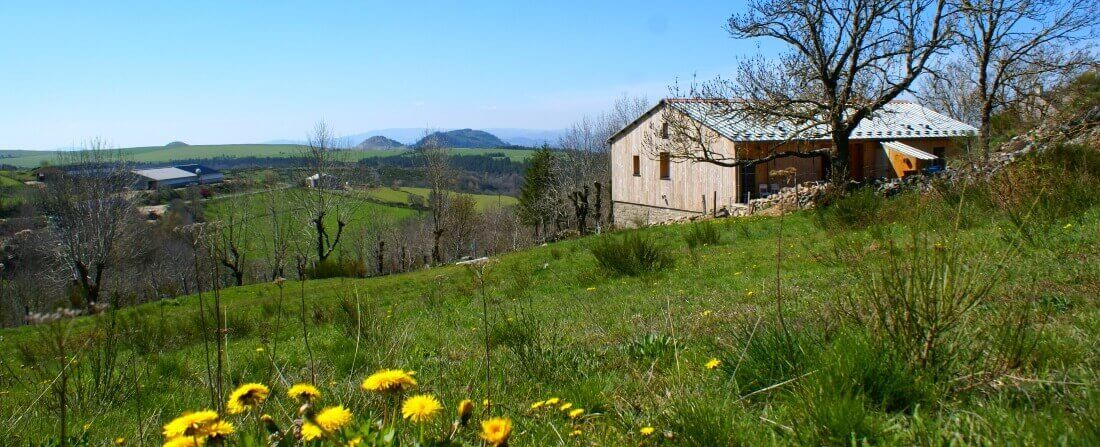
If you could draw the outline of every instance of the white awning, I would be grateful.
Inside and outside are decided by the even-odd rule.
[[[913,157],[922,160],[934,160],[938,158],[934,155],[929,153],[897,141],[887,141],[882,143],[884,147],[909,157]]]

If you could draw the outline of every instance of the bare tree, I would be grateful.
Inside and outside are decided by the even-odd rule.
[[[666,114],[669,139],[660,143],[675,159],[706,162],[728,167],[745,167],[783,156],[818,156],[829,159],[834,176],[846,173],[850,136],[857,126],[907,90],[924,71],[930,60],[948,47],[951,27],[947,0],[751,0],[747,13],[733,15],[728,21],[728,32],[736,39],[770,39],[785,45],[788,51],[773,59],[758,57],[745,60],[738,67],[735,81],[720,79],[692,86],[689,94],[708,106],[699,108],[711,124],[733,122],[779,129],[774,142],[758,150],[727,154],[715,147],[716,138],[698,119],[689,119],[682,113]],[[790,145],[786,143],[828,138],[832,148],[811,144]]]
[[[288,218],[286,210],[282,201],[286,197],[280,189],[269,189],[262,193],[263,207],[263,225],[267,226],[265,237],[260,240],[266,254],[268,252],[268,269],[270,273],[270,280],[274,281],[278,278],[286,276],[286,269],[289,263],[294,233],[294,228]]]
[[[218,263],[227,268],[232,276],[237,286],[244,285],[246,262],[248,250],[248,228],[246,224],[247,216],[243,215],[244,204],[232,199],[228,199],[232,201],[227,208],[227,213],[220,218],[218,222],[210,224],[213,228],[207,233],[210,253]]]
[[[432,262],[437,264],[443,262],[443,254],[441,250],[441,239],[447,230],[445,220],[452,201],[452,194],[449,188],[454,178],[454,174],[450,164],[450,149],[443,146],[438,138],[433,138],[431,133],[427,133],[417,150],[424,171],[425,181],[429,190],[428,204],[430,223],[432,227]]]
[[[1063,82],[1079,72],[1095,60],[1088,48],[1100,15],[1096,0],[957,0],[957,9],[961,19],[957,37],[963,51],[943,69],[934,71],[921,88],[921,94],[950,112],[956,112],[955,118],[967,120],[980,128],[978,147],[988,157],[992,117],[998,112],[1023,105],[1038,98],[1044,89]]]
[[[554,154],[551,175],[553,182],[550,195],[560,206],[554,220],[560,223],[560,216],[572,214],[578,229],[586,227],[579,220],[586,219],[592,206],[583,190],[594,187],[595,182],[605,186],[610,184],[610,167],[607,142],[610,137],[645,112],[648,108],[647,98],[623,95],[615,101],[607,112],[592,116],[584,116],[570,126],[559,141],[560,152]],[[604,217],[597,215],[595,219],[599,221]],[[563,209],[568,205],[568,213]]]
[[[476,256],[478,248],[484,251],[484,247],[478,247],[478,242],[481,231],[481,214],[478,210],[476,201],[470,196],[456,193],[452,198],[444,218],[448,232],[445,240],[451,254],[456,257],[469,256]]]
[[[972,81],[973,68],[959,60],[952,60],[930,70],[918,85],[916,94],[924,104],[953,118],[974,125],[980,124],[981,105],[982,101]]]
[[[49,222],[47,228],[51,237],[50,252],[68,274],[72,283],[80,292],[80,302],[72,303],[91,311],[100,299],[102,287],[111,272],[139,251],[140,245],[130,238],[132,227],[139,224],[137,212],[127,195],[126,189],[134,179],[119,152],[110,150],[104,139],[93,139],[87,143],[85,149],[60,155],[60,163],[64,168],[54,181],[49,182],[36,198],[36,203]]]
[[[346,152],[341,151],[336,138],[326,123],[322,121],[316,124],[301,155],[311,176],[316,176],[316,182],[301,194],[297,195],[300,203],[298,208],[304,215],[310,227],[311,236],[314,240],[315,262],[320,263],[328,259],[337,247],[348,223],[349,212],[342,197],[333,194],[331,190],[340,187],[342,166]]]

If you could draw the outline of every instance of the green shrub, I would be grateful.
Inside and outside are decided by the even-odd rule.
[[[883,432],[865,406],[865,400],[862,396],[824,387],[819,385],[808,391],[802,402],[805,408],[800,417],[806,421],[802,424],[807,429],[802,432],[804,436],[809,435],[813,438],[808,440],[807,444],[838,446],[874,445]]]
[[[745,413],[741,407],[722,400],[716,402],[712,399],[692,399],[682,398],[671,403],[670,407],[671,413],[669,427],[677,436],[676,445],[705,447],[722,446],[744,446],[757,445],[752,428],[759,423],[753,422],[755,418]]]
[[[859,269],[851,275],[857,279],[856,292],[848,298],[846,312],[852,319],[875,334],[915,370],[941,378],[956,371],[966,359],[971,343],[982,342],[971,337],[977,323],[974,314],[1003,276],[988,253],[962,244],[958,240],[935,241],[915,230],[909,244],[899,245],[890,240],[881,260]]]
[[[701,246],[712,245],[718,245],[721,241],[721,234],[717,225],[708,220],[694,223],[688,227],[687,231],[683,237],[689,249],[693,250]]]
[[[664,360],[672,356],[675,346],[675,342],[673,338],[667,335],[656,333],[650,333],[637,336],[628,343],[624,348],[625,353],[632,359],[641,361],[654,362]]]
[[[763,323],[756,327],[742,328],[737,341],[733,344],[734,348],[725,353],[722,357],[721,368],[730,374],[743,395],[790,379],[805,373],[822,347],[822,334],[817,330],[806,328],[793,328],[789,334],[785,334],[777,324]]]
[[[622,236],[607,235],[598,239],[590,249],[602,269],[622,275],[634,276],[661,271],[670,267],[674,264],[674,260],[668,248],[660,244],[648,236],[644,236],[636,231]]]
[[[891,350],[862,331],[848,331],[834,339],[821,358],[819,372],[807,381],[812,386],[848,396],[856,396],[868,405],[887,412],[898,412],[911,411],[919,405],[934,401],[933,387],[912,372],[904,360]]]
[[[814,208],[815,222],[823,228],[840,228],[844,229],[863,228],[876,223],[880,217],[879,211],[885,202],[885,198],[876,193],[873,188],[865,187],[856,190],[846,195],[827,199],[820,205]]]
[[[361,278],[367,276],[367,268],[363,263],[356,260],[348,259],[331,259],[331,258],[307,268],[305,273],[308,278],[313,279],[321,279],[343,277]]]

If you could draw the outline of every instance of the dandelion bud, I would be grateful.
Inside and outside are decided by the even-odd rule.
[[[464,399],[459,403],[457,411],[460,425],[466,426],[468,422],[472,415],[474,409],[474,405],[472,401],[468,399]]]
[[[280,433],[281,431],[271,416],[267,414],[263,414],[260,418],[266,431],[270,434],[274,435]]]

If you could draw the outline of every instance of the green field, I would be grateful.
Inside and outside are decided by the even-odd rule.
[[[402,187],[398,188],[388,187],[378,187],[365,192],[360,193],[374,200],[387,203],[406,204],[410,204],[414,200],[409,196],[414,196],[419,197],[419,203],[426,204],[429,193],[428,188],[410,187]],[[510,206],[518,203],[518,199],[512,196],[502,195],[470,194],[461,193],[461,195],[473,198],[479,210],[483,210],[492,206]]]
[[[290,228],[296,241],[305,247],[309,247],[311,231],[306,222],[300,215],[303,190],[299,188],[291,188],[268,193],[250,193],[239,196],[208,200],[204,205],[207,221],[215,222],[223,220],[231,213],[245,220],[247,229],[246,248],[253,259],[269,254],[265,242],[271,239],[272,232],[268,208],[266,194],[274,194],[277,212],[284,228]],[[351,239],[369,225],[381,222],[394,222],[416,215],[417,211],[407,208],[385,205],[339,193],[325,193],[346,212],[347,222],[344,237]],[[329,215],[327,221],[332,230],[336,228],[336,215]],[[335,254],[339,256],[339,248]]]
[[[492,399],[492,409],[477,405],[471,427],[454,431],[462,446],[478,446],[477,423],[491,413],[514,420],[511,446],[1010,445],[1098,445],[1100,423],[1100,198],[1087,194],[1100,184],[1100,156],[1079,153],[990,183],[920,195],[909,193],[886,199],[859,191],[821,211],[801,211],[786,216],[725,219],[711,225],[669,225],[559,242],[493,258],[480,288],[470,267],[450,266],[376,278],[258,284],[221,291],[227,346],[223,364],[226,387],[259,381],[273,388],[263,408],[246,415],[226,416],[249,442],[229,445],[264,445],[256,414],[268,413],[287,430],[299,405],[286,397],[287,386],[316,377],[321,406],[346,405],[362,430],[379,417],[393,422],[401,397],[360,390],[363,378],[382,368],[414,369],[418,392],[437,396],[447,408],[422,429],[433,440],[452,434],[453,409],[461,399]],[[161,426],[184,411],[216,407],[209,385],[216,367],[212,334],[213,311],[199,312],[200,297],[188,295],[53,325],[0,330],[0,435],[11,445],[35,445],[57,434],[54,390],[63,367],[68,373],[70,431],[85,432],[91,446],[105,446],[121,436],[131,445],[159,445]],[[664,267],[636,277],[615,273],[611,266],[637,266],[633,263],[598,262],[594,252],[609,254],[623,237],[636,237]],[[397,422],[399,445],[411,446],[421,430],[408,422]],[[552,408],[531,408],[551,397],[562,400]],[[585,410],[572,420],[558,404]],[[486,385],[486,335],[489,339],[489,381]],[[68,350],[57,354],[55,340],[64,340]],[[883,314],[898,326],[879,326]],[[54,327],[65,328],[64,337],[52,337]]]
[[[166,163],[179,160],[258,157],[282,158],[297,157],[301,152],[302,146],[281,144],[229,144],[227,145],[195,145],[175,147],[136,147],[119,149],[127,160],[139,163]],[[32,168],[47,163],[58,164],[58,151],[1,150],[0,155],[0,164],[7,164],[22,168]],[[480,155],[496,153],[504,154],[513,161],[523,161],[530,157],[532,150],[512,149],[487,149],[457,148],[452,151],[458,155]],[[348,161],[355,161],[366,158],[393,156],[408,152],[407,148],[375,151],[348,151]]]

